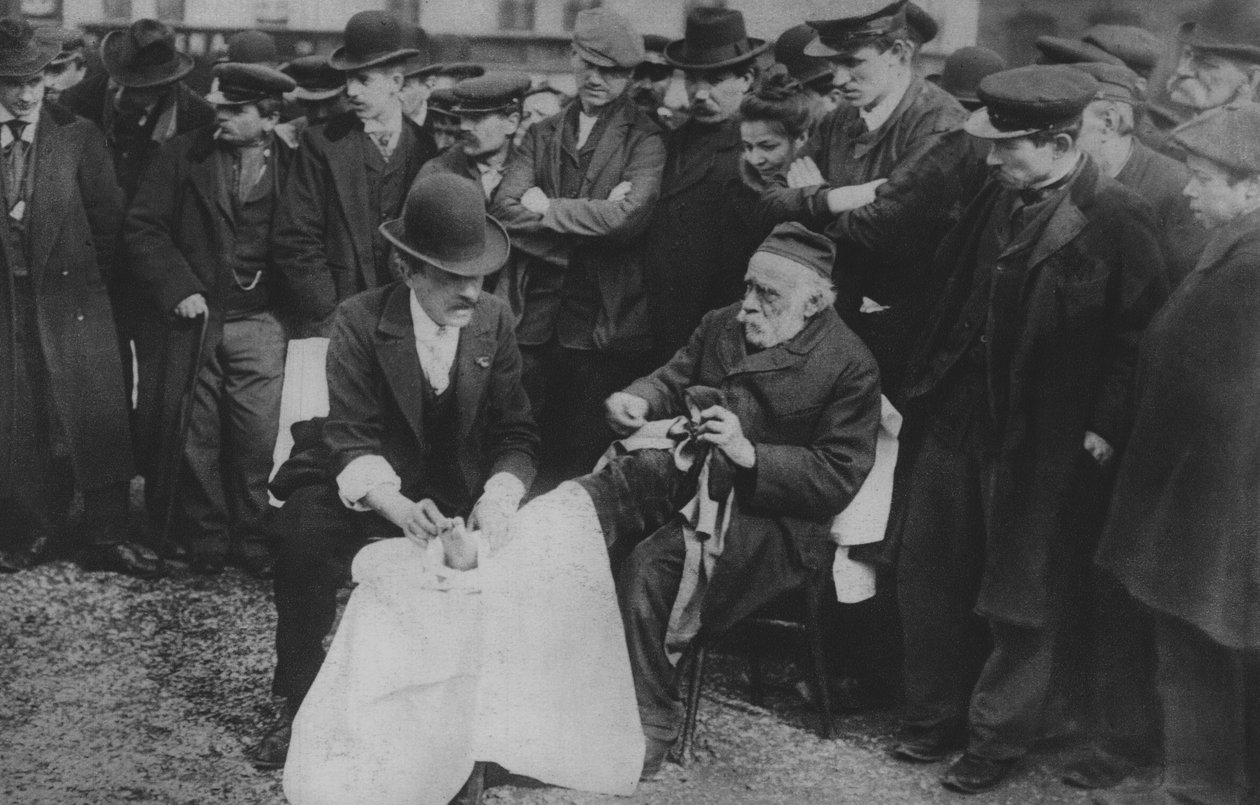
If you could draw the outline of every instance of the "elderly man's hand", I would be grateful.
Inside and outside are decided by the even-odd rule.
[[[1083,447],[1094,459],[1100,467],[1106,467],[1110,462],[1114,456],[1115,450],[1107,441],[1097,434],[1091,431],[1086,433]]]
[[[521,203],[527,210],[536,214],[543,215],[548,211],[550,204],[550,200],[541,188],[536,186],[528,189],[521,197]]]
[[[402,528],[405,536],[422,547],[427,545],[428,541],[438,536],[442,530],[450,527],[452,521],[443,515],[435,503],[430,499],[423,499],[414,503],[403,512],[397,525]]]
[[[747,469],[752,468],[756,462],[756,453],[754,445],[744,436],[739,418],[732,412],[722,406],[713,406],[700,412],[701,421],[697,439],[721,449],[736,466]]]
[[[649,407],[648,402],[642,398],[625,392],[615,392],[605,401],[606,419],[611,428],[620,435],[627,435],[646,425],[646,417]]]

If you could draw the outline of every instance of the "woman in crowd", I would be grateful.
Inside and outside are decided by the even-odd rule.
[[[1260,495],[1260,395],[1260,140],[1260,105],[1249,103],[1220,108],[1181,126],[1172,139],[1186,151],[1191,178],[1184,191],[1196,216],[1212,230],[1212,238],[1194,270],[1179,286],[1144,335],[1136,380],[1133,426],[1097,561],[1155,614],[1159,662],[1159,690],[1163,705],[1166,774],[1159,790],[1096,796],[1096,802],[1113,803],[1241,805],[1260,798]]]

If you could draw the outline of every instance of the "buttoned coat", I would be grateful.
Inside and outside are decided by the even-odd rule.
[[[705,596],[701,618],[706,628],[721,631],[802,582],[805,572],[827,567],[835,551],[829,536],[831,519],[848,505],[872,467],[880,418],[880,393],[877,367],[869,351],[829,307],[815,316],[797,336],[782,344],[750,354],[745,345],[743,326],[736,319],[738,304],[707,313],[689,341],[666,365],[625,389],[649,403],[648,419],[662,419],[687,414],[683,392],[696,384],[721,389],[756,452],[755,469],[737,472],[734,507],[723,551]]]
[[[400,281],[354,296],[339,307],[333,318],[327,363],[329,414],[322,435],[330,456],[329,477],[334,478],[354,459],[369,455],[383,455],[401,479],[403,493],[414,497],[422,487],[421,460],[435,436],[425,433],[423,413],[423,371],[419,361],[410,309],[410,288]],[[470,323],[460,331],[453,386],[458,413],[453,443],[459,446],[456,459],[469,500],[477,499],[486,480],[499,472],[513,473],[528,489],[534,477],[539,438],[521,381],[521,359],[514,335],[514,318],[504,302],[488,294],[480,295]]]
[[[1241,651],[1260,651],[1260,439],[1260,247],[1260,213],[1252,212],[1215,231],[1194,271],[1179,285],[1149,327],[1142,342],[1134,393],[1134,426],[1118,477],[1097,560],[1144,605],[1195,627],[1219,645]]]
[[[277,218],[274,241],[276,267],[295,318],[303,326],[314,324],[321,331],[338,302],[379,284],[373,238],[381,221],[372,220],[367,173],[365,169],[366,149],[374,147],[365,137],[359,136],[364,124],[350,111],[304,130]],[[430,134],[404,116],[403,125],[409,128],[417,144],[405,154],[404,187],[410,186],[421,165],[435,155],[436,149]]]
[[[78,488],[92,489],[129,479],[134,472],[121,364],[111,306],[103,277],[115,260],[123,213],[122,198],[103,136],[95,126],[50,103],[40,113],[33,152],[34,166],[27,220],[27,261],[35,302],[38,338],[47,372],[51,399],[47,400],[66,439]],[[15,243],[7,237],[3,241],[3,278],[0,282],[0,301],[10,322],[15,320],[10,250]],[[0,335],[0,367],[11,374],[15,369],[12,329],[7,326]],[[13,383],[0,381],[0,424],[13,422]],[[12,455],[10,428],[0,425],[0,456]],[[0,489],[12,479],[0,477]],[[0,461],[6,473],[10,462]]]
[[[170,449],[182,396],[190,375],[199,327],[197,321],[174,318],[172,312],[179,302],[195,294],[205,295],[211,315],[202,360],[211,354],[221,339],[224,316],[224,301],[233,280],[225,264],[232,241],[233,213],[230,199],[216,177],[215,125],[176,137],[166,144],[142,181],[126,218],[123,246],[127,257],[126,268],[145,295],[155,322],[162,324],[161,346],[154,371],[140,378],[145,388],[139,395],[138,428],[154,436],[156,449],[143,458],[147,471],[160,469],[156,464]],[[273,138],[263,180],[269,183],[276,208],[282,197],[293,152],[281,139]],[[273,268],[268,267],[268,283],[274,290]],[[163,482],[145,471],[154,484]]]
[[[986,521],[985,564],[977,609],[985,617],[1021,626],[1043,627],[1061,602],[1065,575],[1099,530],[1108,479],[1083,447],[1086,431],[1097,433],[1116,449],[1123,449],[1130,423],[1130,394],[1141,333],[1167,295],[1162,254],[1149,210],[1135,195],[1102,173],[1087,156],[1085,162],[1043,222],[1028,226],[998,258],[996,273],[1025,271],[1015,327],[1009,336],[985,333],[990,388],[1005,389],[1005,416],[998,415],[994,442],[999,468]],[[1010,193],[994,181],[985,187],[939,248],[936,270],[950,278],[909,366],[904,394],[910,416],[920,423],[932,393],[985,329],[988,307],[972,297],[978,243],[987,227],[998,225]],[[1011,356],[1005,371],[995,369],[994,352]]]
[[[575,196],[564,198],[561,191],[561,159],[578,160],[563,144],[563,127],[579,101],[571,101],[561,112],[530,127],[519,149],[510,157],[490,211],[509,230],[515,254],[499,284],[521,317],[518,332],[522,345],[538,345],[550,339],[560,306],[564,272],[586,272],[597,289],[599,308],[593,336],[596,349],[627,352],[643,351],[652,345],[642,264],[641,239],[659,195],[665,156],[662,132],[625,94],[603,113],[609,116]],[[525,192],[536,185],[552,200],[545,215],[528,211],[520,202]],[[631,190],[620,202],[608,199],[615,186],[629,181]]]

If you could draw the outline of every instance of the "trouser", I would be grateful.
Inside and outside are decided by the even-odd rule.
[[[1159,658],[1158,686],[1163,706],[1166,768],[1164,787],[1177,801],[1202,805],[1257,805],[1260,801],[1260,652],[1235,650],[1216,643],[1195,628],[1175,618],[1159,615],[1155,623]]]
[[[193,532],[189,545],[195,553],[221,556],[232,548],[251,554],[266,552],[264,519],[269,509],[267,487],[279,420],[284,373],[285,340],[282,326],[270,312],[263,312],[224,322],[221,340],[200,369],[193,392],[188,433],[182,452],[184,464],[180,477],[180,500]]]

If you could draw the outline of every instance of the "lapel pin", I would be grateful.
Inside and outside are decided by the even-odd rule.
[[[491,361],[490,356],[481,356],[476,358],[476,364],[482,368],[489,368]]]

